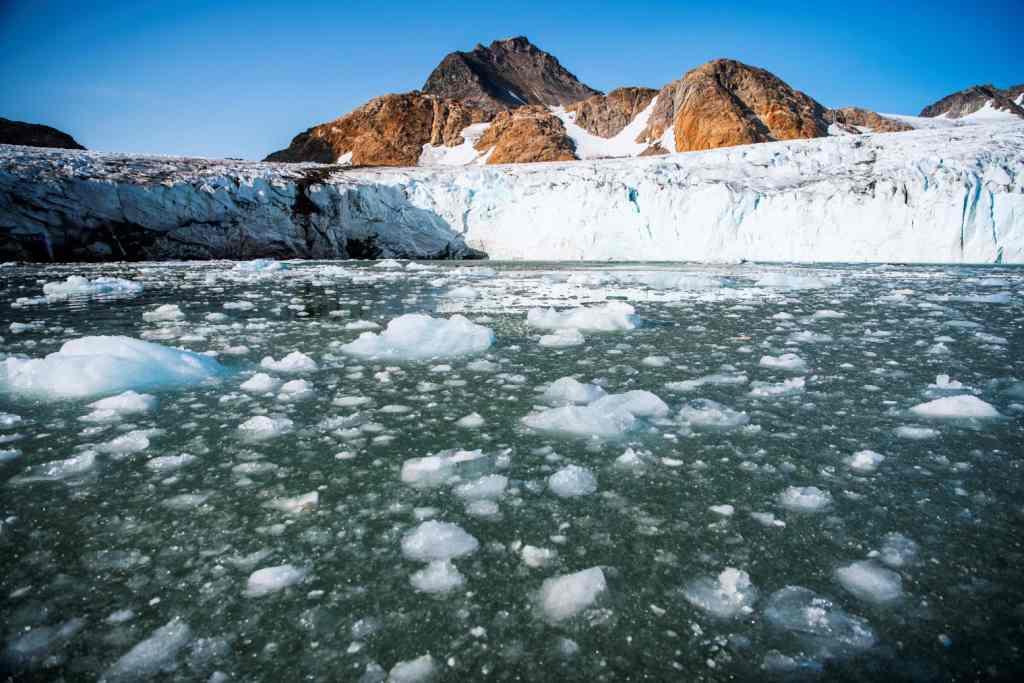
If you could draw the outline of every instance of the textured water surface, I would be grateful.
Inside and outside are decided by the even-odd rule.
[[[0,403],[0,671],[27,678],[211,680],[372,680],[431,672],[441,680],[715,680],[837,677],[851,680],[1013,677],[1021,668],[1024,633],[1022,426],[1024,411],[1024,270],[1010,268],[609,264],[380,264],[305,262],[274,270],[238,270],[231,263],[0,268],[1,354],[41,358],[78,336],[121,335],[213,355],[226,369],[215,379],[180,388],[137,388],[156,399],[145,411],[98,414],[89,404],[106,395],[72,398],[30,396],[6,386]],[[348,355],[342,347],[362,334],[358,320],[381,325],[406,314],[464,315],[495,333],[490,349],[453,358],[379,361]],[[522,419],[553,408],[547,386],[566,375],[614,394],[641,389],[661,398],[668,410],[639,416],[620,433],[598,437],[531,429]],[[540,345],[546,331],[527,324],[528,309],[603,305],[628,303],[634,329],[582,333],[583,343],[562,348]],[[43,284],[70,276],[117,277],[143,289],[44,299]],[[915,405],[973,395],[996,414],[947,418],[914,413]],[[452,450],[473,451],[429,481],[414,476],[406,461]],[[430,564],[408,539],[427,520],[456,525],[463,536],[427,539],[424,552],[451,558]],[[258,435],[238,428],[258,416],[268,416],[275,429]],[[276,364],[294,350],[309,356],[315,369]],[[271,380],[243,386],[260,372]]]

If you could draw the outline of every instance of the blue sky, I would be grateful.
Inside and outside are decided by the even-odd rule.
[[[286,145],[296,132],[347,112],[375,95],[417,89],[444,54],[512,35],[526,35],[589,85],[606,91],[621,85],[662,86],[702,62],[726,56],[768,69],[828,106],[857,105],[885,112],[914,113],[940,97],[973,84],[991,82],[1001,87],[1024,81],[1019,32],[1024,22],[1024,2],[873,2],[625,2],[428,2],[399,0],[368,2],[251,0],[247,2],[185,0],[116,2],[25,0],[0,0],[0,116],[52,125],[70,133],[86,146],[97,150],[259,158]]]

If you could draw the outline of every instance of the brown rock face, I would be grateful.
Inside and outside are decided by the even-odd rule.
[[[846,107],[830,111],[835,115],[836,122],[844,125],[868,128],[875,133],[900,132],[914,130],[911,126],[900,121],[882,116],[872,111],[855,107]]]
[[[475,145],[475,149],[482,153],[493,147],[487,164],[524,163],[546,161],[566,161],[575,159],[574,146],[561,121],[542,106],[528,106],[498,114]]]
[[[749,66],[733,60],[720,59],[709,62],[685,74],[683,78],[664,87],[660,92],[647,129],[640,140],[655,143],[669,126],[673,126],[676,151],[689,151],[769,141],[827,136],[826,109],[806,94],[794,89],[768,71]]]
[[[944,114],[949,118],[960,118],[978,111],[988,103],[994,108],[1024,117],[1024,107],[1016,102],[1024,91],[1024,84],[1001,90],[990,84],[986,85],[977,85],[947,96],[921,110],[920,117],[936,117]]]
[[[454,52],[447,55],[429,76],[422,90],[437,97],[461,101],[466,104],[493,113],[516,108],[526,104],[557,106],[568,105],[600,93],[581,82],[561,65],[555,57],[537,48],[526,37],[517,37],[496,41],[487,47],[479,44],[472,52]]]
[[[44,125],[15,121],[0,117],[0,144],[5,144],[82,150],[87,149],[75,141],[73,137],[57,129]]]
[[[653,98],[658,94],[658,90],[636,87],[617,88],[606,95],[595,95],[567,107],[567,111],[576,112],[576,123],[586,130],[596,135],[607,138],[613,137],[629,124],[636,116],[648,106]]]
[[[378,97],[339,119],[313,127],[295,137],[289,147],[268,156],[265,161],[335,163],[339,157],[352,152],[351,163],[356,165],[408,166],[417,164],[424,144],[458,145],[464,142],[459,133],[467,126],[487,119],[487,113],[457,102],[415,92]]]

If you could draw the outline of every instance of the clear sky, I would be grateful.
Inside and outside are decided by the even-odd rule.
[[[376,95],[417,89],[444,54],[513,35],[525,35],[589,85],[605,91],[621,85],[662,86],[702,62],[726,56],[766,68],[828,106],[859,105],[883,112],[910,113],[949,93],[980,82],[1004,87],[1024,81],[1023,50],[1024,0],[997,2],[898,1],[724,2],[561,1],[527,2],[387,0],[381,1],[188,0],[103,2],[87,0],[0,0],[0,116],[59,127],[93,150],[258,158],[287,145],[294,133],[343,114]]]

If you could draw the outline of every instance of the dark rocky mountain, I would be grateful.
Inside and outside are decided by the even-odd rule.
[[[596,135],[608,138],[616,135],[649,105],[651,101],[658,93],[656,89],[637,87],[622,87],[614,90],[605,95],[595,95],[568,106],[565,110],[576,113],[575,124]]]
[[[533,45],[526,37],[516,37],[492,42],[490,46],[477,45],[471,52],[454,52],[447,55],[428,77],[421,91],[440,97],[456,100],[492,113],[528,105],[565,106],[602,93],[582,83],[559,63],[555,57]]]
[[[85,150],[84,146],[80,145],[73,137],[57,129],[44,125],[15,121],[0,117],[0,144],[22,145],[27,146]]]
[[[1004,90],[989,84],[972,86],[966,89],[949,95],[926,107],[921,111],[920,116],[925,117],[935,117],[944,115],[948,118],[960,118],[981,110],[986,104],[991,103],[991,107],[998,110],[1024,117],[1024,101],[1020,100],[1024,90],[1024,84],[1013,86]]]
[[[869,129],[873,132],[883,133],[890,132],[903,132],[913,130],[913,127],[901,121],[883,116],[867,109],[855,107],[846,107],[832,110],[831,111],[836,123],[843,125]]]

